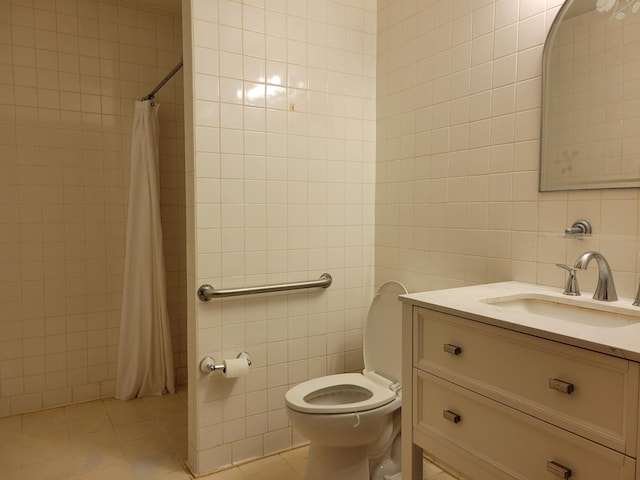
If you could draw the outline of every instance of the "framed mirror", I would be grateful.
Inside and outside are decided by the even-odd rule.
[[[567,0],[559,12],[548,34],[543,53],[543,86],[540,179],[540,191],[552,191],[640,187],[640,0]]]

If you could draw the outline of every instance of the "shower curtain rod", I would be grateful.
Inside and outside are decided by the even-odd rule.
[[[181,56],[181,60],[159,83],[148,95],[142,98],[142,101],[149,100],[153,99],[155,95],[183,66],[183,59]]]

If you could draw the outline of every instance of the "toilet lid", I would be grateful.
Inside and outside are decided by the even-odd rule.
[[[293,410],[305,413],[327,414],[360,412],[370,410],[386,404],[397,398],[397,394],[387,386],[375,382],[364,375],[357,373],[348,373],[325,376],[303,382],[288,390],[285,395],[286,405]]]
[[[365,372],[375,372],[395,382],[401,383],[402,331],[402,303],[398,300],[399,295],[408,293],[406,289],[401,283],[394,281],[388,281],[381,286],[372,302],[368,313],[363,340],[363,349]]]

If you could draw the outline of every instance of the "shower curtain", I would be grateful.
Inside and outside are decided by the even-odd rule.
[[[166,285],[160,213],[159,184],[159,137],[158,104],[149,100],[136,102],[132,133],[131,152],[130,183],[121,318],[116,381],[116,398],[123,400],[152,395],[175,392],[173,362],[170,328],[166,299]]]

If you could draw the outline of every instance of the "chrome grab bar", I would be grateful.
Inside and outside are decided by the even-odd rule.
[[[200,301],[207,302],[214,298],[277,292],[301,289],[316,288],[316,287],[327,288],[331,285],[332,281],[331,275],[327,273],[323,273],[318,280],[311,280],[287,283],[225,289],[218,289],[208,284],[204,284],[199,287],[197,294]]]

